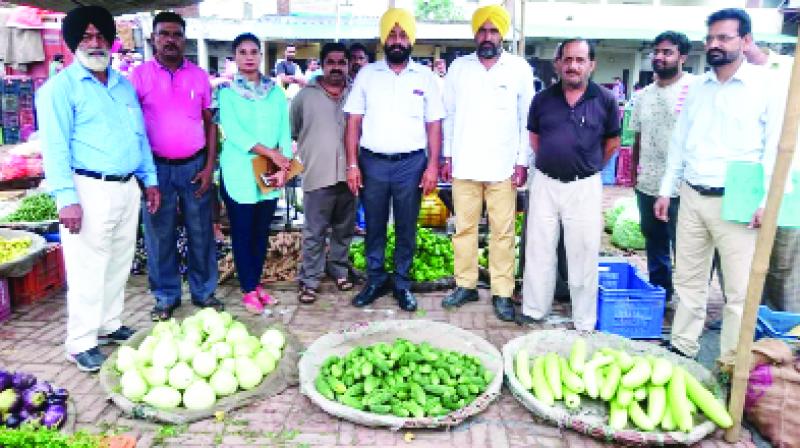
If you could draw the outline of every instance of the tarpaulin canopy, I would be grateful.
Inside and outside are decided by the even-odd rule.
[[[59,11],[66,12],[80,5],[97,5],[105,7],[114,15],[161,9],[166,9],[191,5],[199,2],[199,0],[27,0],[23,1],[14,1],[9,3],[33,6],[54,11]]]

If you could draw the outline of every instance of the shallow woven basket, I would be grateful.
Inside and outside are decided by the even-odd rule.
[[[428,428],[451,427],[457,425],[466,419],[485,410],[493,400],[499,396],[502,384],[503,364],[500,352],[489,342],[468,331],[443,323],[425,320],[392,320],[357,324],[353,327],[340,333],[330,333],[321,337],[311,344],[302,356],[299,366],[301,392],[326,412],[330,414],[361,425],[376,427],[388,427],[394,430],[405,428]],[[361,411],[327,399],[316,390],[314,383],[321,366],[328,357],[333,355],[344,356],[355,347],[374,344],[380,342],[392,343],[398,338],[403,338],[415,343],[427,342],[437,348],[452,350],[478,357],[486,368],[496,375],[483,393],[470,404],[459,410],[440,417],[404,418]]]
[[[581,406],[575,410],[567,409],[562,402],[556,402],[554,406],[549,406],[536,399],[530,391],[524,389],[514,374],[514,358],[519,349],[525,349],[532,358],[552,351],[568,359],[573,341],[581,335],[575,330],[556,329],[552,330],[535,331],[510,341],[503,346],[504,367],[506,383],[511,392],[527,409],[555,426],[574,430],[601,440],[632,446],[654,446],[692,444],[701,440],[715,431],[718,427],[703,416],[701,411],[695,415],[695,427],[690,433],[678,432],[643,432],[632,429],[617,431],[608,426],[608,404],[581,394]],[[651,355],[666,359],[675,365],[681,366],[717,396],[721,396],[721,387],[708,370],[696,362],[672,353],[654,344],[632,340],[612,334],[594,332],[585,336],[588,357],[600,348],[607,347],[623,350],[634,356],[644,356]]]

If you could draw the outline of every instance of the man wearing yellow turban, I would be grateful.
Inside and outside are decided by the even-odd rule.
[[[351,302],[358,307],[367,306],[391,290],[403,311],[415,311],[418,303],[410,291],[410,273],[416,240],[416,227],[422,194],[427,194],[435,189],[438,179],[438,162],[441,143],[441,120],[444,116],[440,90],[432,70],[410,60],[416,29],[413,15],[407,10],[392,8],[380,20],[380,38],[387,59],[364,66],[358,73],[344,108],[348,116],[345,134],[348,185],[353,193],[360,196],[365,211],[366,231],[367,285]],[[394,277],[391,282],[384,266],[390,203],[395,225]]]
[[[502,50],[502,40],[510,25],[509,15],[502,6],[494,5],[477,9],[472,20],[476,52],[456,59],[451,66],[445,81],[444,96],[446,115],[444,123],[444,164],[442,172],[445,181],[452,179],[457,231],[453,238],[455,254],[454,266],[457,288],[441,302],[444,308],[457,307],[479,299],[476,287],[478,276],[477,254],[478,226],[484,201],[487,205],[491,236],[489,262],[493,306],[498,319],[513,322],[516,313],[511,299],[514,289],[516,188],[525,184],[530,147],[526,126],[529,107],[534,93],[532,68],[525,60]]]

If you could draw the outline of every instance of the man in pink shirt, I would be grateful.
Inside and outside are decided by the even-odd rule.
[[[173,310],[180,305],[182,283],[178,265],[177,234],[176,229],[181,223],[185,226],[188,238],[188,280],[192,301],[196,306],[223,309],[223,304],[213,296],[218,278],[215,243],[212,227],[212,180],[217,150],[217,132],[212,120],[210,81],[207,73],[184,58],[185,44],[185,20],[174,12],[162,12],[154,17],[152,40],[155,52],[155,59],[145,62],[134,70],[130,79],[135,88],[142,107],[147,135],[152,148],[162,197],[162,206],[156,214],[143,214],[150,288],[157,301],[150,315],[154,321],[169,319]]]

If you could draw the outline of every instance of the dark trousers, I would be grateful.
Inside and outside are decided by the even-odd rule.
[[[389,279],[384,267],[387,238],[387,224],[391,206],[395,226],[394,283],[396,288],[408,289],[411,284],[409,274],[416,246],[416,227],[420,210],[421,196],[420,181],[427,164],[427,158],[423,151],[419,151],[402,160],[389,160],[380,158],[363,149],[358,157],[364,185],[361,194],[361,199],[364,206],[366,223],[366,254],[368,280],[370,284],[382,284]]]
[[[671,198],[668,213],[668,222],[661,221],[656,218],[653,210],[657,197],[652,196],[636,191],[637,201],[640,214],[640,224],[642,233],[645,239],[649,278],[650,282],[665,289],[668,301],[673,294],[672,269],[672,260],[675,252],[676,228],[679,205],[679,198]]]
[[[302,262],[299,274],[299,283],[311,288],[317,288],[323,275],[327,272],[334,279],[348,278],[348,251],[354,231],[355,221],[355,197],[344,181],[336,184],[304,193],[303,199],[305,222],[303,228]],[[326,238],[330,229],[330,241],[326,267]]]
[[[188,241],[187,254],[188,282],[193,301],[202,301],[213,295],[218,281],[218,267],[216,259],[216,247],[212,227],[212,207],[213,199],[211,189],[199,197],[194,196],[199,183],[191,183],[197,173],[203,169],[206,161],[202,156],[184,164],[172,165],[156,161],[158,185],[161,196],[161,206],[156,213],[150,215],[142,205],[145,242],[148,255],[148,276],[150,288],[159,306],[166,307],[173,307],[181,303],[181,276],[179,272],[177,241],[177,229],[179,222],[179,208],[182,215]]]
[[[247,293],[253,291],[259,285],[267,252],[270,227],[277,207],[277,199],[266,200],[251,204],[241,204],[232,199],[227,192],[223,184],[220,189],[229,219],[232,247],[236,270],[242,292]]]

